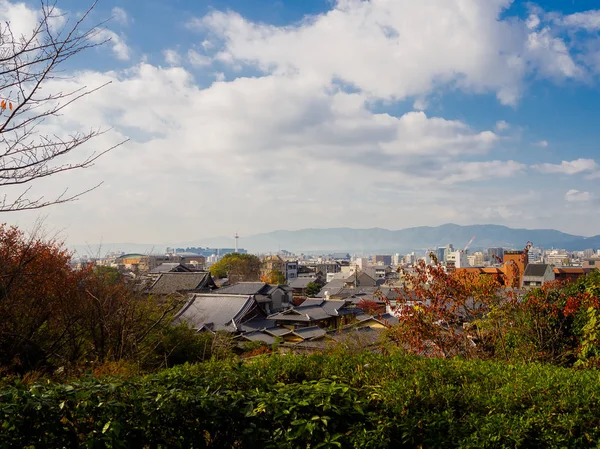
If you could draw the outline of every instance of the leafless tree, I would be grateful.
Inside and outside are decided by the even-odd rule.
[[[97,151],[74,162],[65,162],[65,156],[107,131],[100,129],[73,133],[67,136],[60,136],[43,132],[40,127],[45,121],[59,116],[69,105],[106,86],[81,87],[68,91],[53,92],[44,88],[50,81],[60,79],[66,62],[81,52],[106,43],[104,22],[88,28],[85,24],[95,6],[96,1],[76,20],[71,19],[61,12],[51,0],[40,0],[39,18],[33,30],[25,34],[18,34],[11,23],[0,24],[0,190],[0,212],[34,209],[71,201],[99,186],[73,192],[66,189],[60,194],[49,198],[31,193],[32,184],[37,180],[75,169],[90,167],[100,157],[123,143]],[[11,188],[13,195],[9,196],[6,188],[10,186],[18,186]]]

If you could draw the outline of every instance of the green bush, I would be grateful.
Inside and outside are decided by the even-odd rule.
[[[600,440],[600,372],[593,370],[580,371],[537,364],[515,365],[478,361],[421,359],[397,354],[387,356],[364,353],[356,355],[271,356],[254,358],[249,362],[212,360],[198,365],[184,365],[155,374],[126,380],[87,378],[71,384],[40,383],[32,385],[17,382],[0,390],[0,447],[46,447],[141,448],[145,447],[280,448],[354,447],[358,448],[435,447],[597,447]]]

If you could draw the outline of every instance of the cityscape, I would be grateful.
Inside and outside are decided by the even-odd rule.
[[[266,449],[527,448],[600,448],[600,1],[585,0],[0,0],[0,448]]]

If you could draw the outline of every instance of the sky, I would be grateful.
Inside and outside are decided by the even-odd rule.
[[[100,0],[87,22],[90,26],[111,18],[100,35],[110,41],[69,61],[62,76],[43,87],[49,92],[111,84],[71,106],[60,116],[46,122],[42,131],[61,136],[92,129],[109,130],[67,157],[74,161],[127,139],[126,143],[99,159],[92,168],[57,175],[32,184],[30,194],[50,198],[67,188],[74,193],[103,184],[74,202],[35,211],[5,213],[1,220],[27,229],[40,218],[70,244],[117,242],[173,244],[238,233],[242,236],[279,229],[347,227],[400,229],[415,226],[445,224],[503,224],[511,227],[552,228],[580,235],[600,235],[600,9],[596,0],[559,0],[532,2],[504,0],[214,0]],[[39,1],[0,0],[0,19],[18,30],[30,30],[38,15]],[[82,0],[58,0],[57,5],[71,21],[85,10]],[[20,193],[14,189],[3,192],[9,196]]]

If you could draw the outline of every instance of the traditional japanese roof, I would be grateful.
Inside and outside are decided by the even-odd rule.
[[[261,316],[260,316],[253,319],[242,324],[239,328],[244,332],[249,332],[259,330],[268,330],[276,327],[276,323]]]
[[[211,281],[210,273],[206,272],[172,272],[159,274],[159,276],[149,289],[147,293],[154,295],[171,295],[180,292],[190,292],[206,288],[210,288],[214,285]]]
[[[214,292],[217,294],[232,295],[256,295],[260,293],[265,294],[272,288],[269,284],[262,282],[241,282],[230,286],[224,287]]]
[[[184,265],[180,263],[163,263],[156,267],[149,272],[151,274],[156,274],[173,272],[177,271],[182,272],[191,272],[192,270]]]
[[[240,335],[240,339],[244,339],[250,341],[260,341],[270,345],[276,343],[276,339],[272,336],[262,331],[255,331],[251,332],[247,332]]]
[[[282,337],[291,333],[292,333],[292,330],[284,327],[273,327],[265,330],[265,332],[266,332],[275,337]]]
[[[313,327],[299,328],[296,329],[291,333],[305,340],[309,340],[318,339],[324,337],[327,333],[325,330],[317,326],[311,326]]]
[[[305,289],[309,283],[314,282],[319,283],[319,279],[315,277],[301,277],[294,279],[290,280],[288,284],[291,288],[296,289]]]
[[[175,318],[174,322],[184,322],[197,329],[206,328],[212,331],[225,330],[232,332],[241,330],[242,325],[262,315],[261,311],[253,297],[242,295],[234,295],[194,294],[191,298],[184,306]]]

